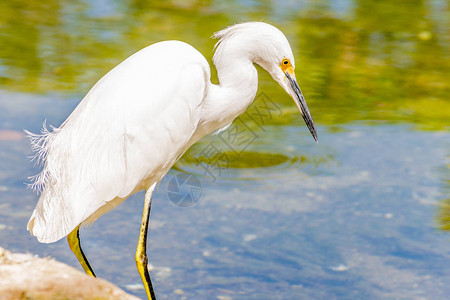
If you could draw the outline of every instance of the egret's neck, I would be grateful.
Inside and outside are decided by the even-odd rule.
[[[220,129],[230,123],[247,109],[254,99],[257,91],[258,83],[258,78],[257,71],[250,59],[245,57],[238,58],[225,52],[221,57],[215,60],[219,81],[219,85],[215,85],[211,84],[208,88],[203,125],[206,130],[205,134],[214,130]]]

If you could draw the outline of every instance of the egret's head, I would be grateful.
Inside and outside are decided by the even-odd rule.
[[[258,22],[248,22],[234,25],[226,28],[216,33],[214,37],[220,39],[216,46],[216,52],[214,56],[214,63],[223,53],[225,47],[229,53],[234,53],[236,57],[245,55],[253,62],[258,64],[268,71],[271,75],[293,99],[300,111],[304,120],[314,139],[317,141],[317,135],[313,121],[305,100],[297,82],[294,71],[295,65],[293,54],[291,48],[287,39],[283,33],[275,27],[266,23]]]

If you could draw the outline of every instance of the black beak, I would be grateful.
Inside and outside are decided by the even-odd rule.
[[[316,142],[318,142],[317,134],[316,131],[315,126],[307,105],[303,95],[297,82],[295,78],[291,76],[288,72],[285,72],[287,78],[292,89],[293,93],[293,95],[291,95],[300,111],[301,114],[308,128]]]

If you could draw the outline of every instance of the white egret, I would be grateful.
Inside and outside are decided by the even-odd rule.
[[[257,71],[253,64],[258,64],[268,71],[271,75],[294,100],[315,140],[317,136],[312,118],[294,74],[294,58],[288,41],[281,31],[269,24],[258,22],[250,22],[230,26],[214,34],[217,39],[213,61],[218,73],[219,85],[212,84],[210,80],[210,67],[205,58],[193,47],[181,41],[166,41],[153,44],[137,52],[118,65],[97,82],[62,125],[48,132],[45,125],[41,135],[30,134],[32,147],[36,152],[36,159],[43,163],[43,171],[34,177],[33,187],[41,192],[40,198],[28,224],[28,229],[40,242],[51,243],[67,236],[70,247],[87,273],[95,276],[80,246],[79,235],[79,225],[90,224],[103,214],[120,204],[133,193],[142,190],[146,191],[141,227],[135,259],[149,299],[155,298],[147,266],[146,241],[152,196],[155,186],[187,149],[201,138],[212,131],[224,128],[247,109],[256,95],[258,83]]]

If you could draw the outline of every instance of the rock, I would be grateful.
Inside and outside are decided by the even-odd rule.
[[[49,258],[39,258],[30,254],[25,254],[13,253],[0,247],[0,300],[25,299],[31,300],[35,299],[43,300],[50,299],[54,300],[63,299],[133,299],[140,299],[125,292],[116,286],[102,279],[91,277],[67,265]]]

